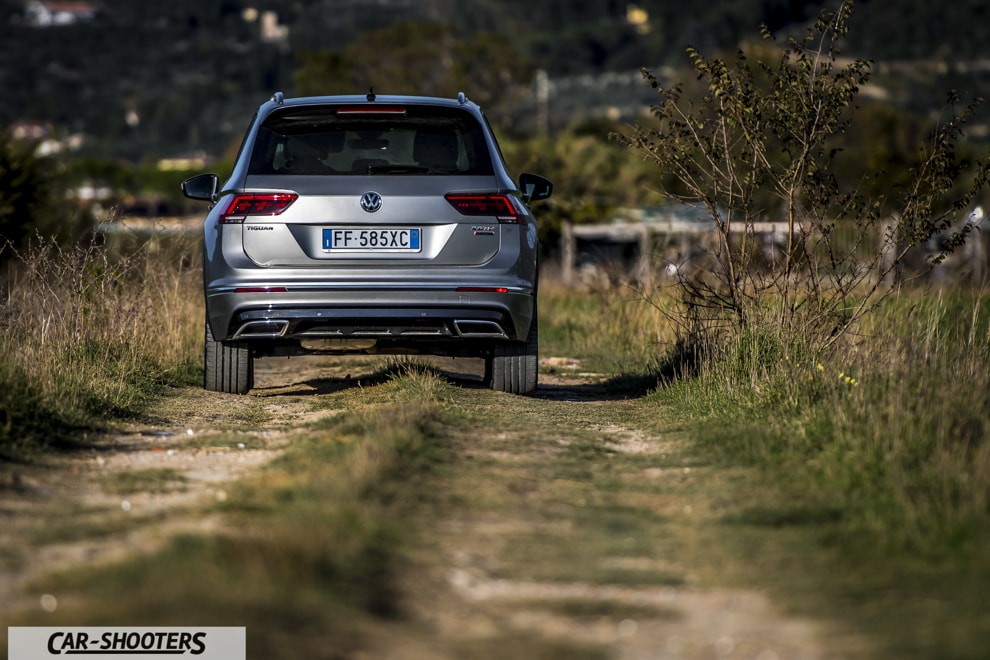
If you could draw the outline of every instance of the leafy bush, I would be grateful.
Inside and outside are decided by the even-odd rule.
[[[803,340],[810,350],[821,351],[833,345],[898,285],[897,275],[914,248],[943,234],[933,264],[964,242],[973,225],[955,225],[971,207],[976,194],[990,182],[990,158],[983,156],[967,171],[968,163],[957,156],[956,147],[976,104],[964,107],[933,128],[914,166],[907,173],[904,188],[890,198],[866,196],[872,172],[864,172],[850,187],[836,174],[836,136],[846,131],[855,114],[854,102],[861,86],[869,80],[869,63],[859,59],[841,65],[838,55],[853,3],[844,1],[836,11],[824,11],[802,40],[790,39],[787,48],[753,64],[742,50],[733,62],[707,58],[689,48],[692,65],[706,89],[701,99],[687,98],[681,85],[665,88],[650,72],[643,72],[660,97],[653,109],[656,128],[641,127],[620,140],[658,167],[669,198],[706,209],[717,241],[704,264],[679,280],[684,299],[685,325],[703,341],[720,342],[727,331],[750,329],[775,336],[784,344]],[[769,250],[757,226],[766,219],[778,219],[784,227],[782,241]]]

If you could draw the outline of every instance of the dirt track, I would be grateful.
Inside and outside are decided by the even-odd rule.
[[[505,480],[508,473],[525,486],[499,513],[465,508],[428,523],[430,544],[413,552],[410,574],[401,578],[415,633],[381,636],[363,658],[442,658],[470,641],[518,634],[606,649],[609,657],[628,659],[679,658],[753,658],[758,660],[846,657],[822,646],[824,627],[813,622],[786,616],[764,592],[718,586],[709,567],[692,566],[691,556],[598,558],[599,569],[639,572],[651,578],[643,584],[609,584],[583,577],[581,565],[526,567],[526,552],[509,546],[511,539],[560,536],[564,543],[577,541],[574,521],[541,510],[569,492],[567,482],[526,478],[526,470],[556,460],[558,447],[567,447],[570,423],[584,435],[592,433],[616,455],[646,455],[678,452],[676,437],[659,437],[622,424],[624,402],[612,399],[588,377],[541,377],[541,390],[533,399],[493,396],[464,374],[452,376],[467,390],[476,390],[482,405],[504,406],[494,414],[529,418],[534,426],[551,419],[542,443],[518,441],[519,429],[491,429],[454,442],[463,459],[483,466],[444,486],[464,493],[485,488],[484,480]],[[43,468],[7,467],[0,474],[0,547],[4,548],[0,573],[0,613],[26,608],[58,606],[31,588],[32,578],[69,565],[111,562],[134,553],[152,552],[178,531],[208,531],[222,521],[198,512],[197,503],[226,497],[227,484],[275,457],[297,426],[314,417],[308,396],[356,387],[363,373],[346,363],[329,369],[325,360],[260,361],[256,389],[248,397],[228,397],[192,389],[180,391],[156,421],[98,441],[97,446]],[[675,521],[670,529],[689,538],[716,516],[710,503],[698,499],[697,483],[711,475],[687,468],[650,468],[635,477],[662,484],[667,495],[648,500],[658,516]],[[128,472],[147,473],[159,470],[165,482],[143,492],[109,489],[107,484],[120,483]],[[244,441],[228,444],[230,419],[254,415],[266,421]],[[113,533],[93,535],[80,530],[88,525],[118,528]],[[691,484],[691,504],[676,493],[678,483]],[[548,561],[546,551],[533,551],[534,561]],[[656,582],[656,574],[674,577]]]

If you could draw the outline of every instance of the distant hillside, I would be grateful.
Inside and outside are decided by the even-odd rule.
[[[762,23],[783,34],[801,30],[825,3],[811,0],[723,0],[685,8],[683,0],[642,0],[632,3],[609,0],[498,0],[106,0],[89,0],[100,9],[95,20],[61,27],[36,28],[26,24],[21,0],[0,0],[0,82],[6,98],[0,106],[0,127],[22,119],[53,123],[61,134],[82,133],[96,137],[87,143],[92,154],[137,160],[203,149],[214,154],[233,147],[252,108],[276,88],[292,93],[292,75],[303,52],[342,49],[360,33],[404,21],[448,23],[468,42],[481,32],[494,34],[554,77],[612,71],[633,72],[641,66],[684,65],[684,49],[689,43],[707,52],[734,47],[741,39],[755,38]],[[861,0],[853,16],[848,53],[881,61],[941,57],[971,60],[990,58],[988,9],[984,0],[932,4],[923,0]],[[942,81],[957,87],[977,86],[971,79]]]
[[[880,60],[928,59],[937,58],[952,60],[977,60],[990,58],[990,5],[984,0],[954,0],[947,2],[933,2],[929,0],[858,0],[854,11],[848,43],[854,54]]]

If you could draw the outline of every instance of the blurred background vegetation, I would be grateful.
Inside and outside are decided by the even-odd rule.
[[[225,173],[252,111],[276,89],[291,95],[366,92],[453,95],[463,90],[485,108],[499,135],[513,171],[533,170],[551,176],[558,192],[543,213],[543,239],[551,246],[560,222],[608,221],[616,209],[661,203],[651,169],[609,141],[609,134],[646,119],[655,96],[638,71],[647,66],[665,80],[693,79],[685,49],[689,44],[709,54],[755,48],[761,23],[782,37],[800,33],[828,2],[809,0],[723,0],[686,12],[682,3],[664,0],[523,3],[519,0],[190,0],[169,1],[90,0],[76,5],[93,9],[63,25],[44,25],[36,1],[0,0],[0,83],[7,94],[0,113],[0,234],[16,243],[35,231],[65,239],[83,235],[94,221],[115,214],[162,216],[194,212],[179,195],[177,183],[191,172],[209,169]],[[861,95],[862,119],[843,146],[851,178],[868,168],[875,193],[899,184],[898,165],[909,163],[951,88],[967,99],[977,95],[990,78],[987,6],[975,0],[964,0],[945,6],[910,0],[893,3],[861,0],[854,10],[846,55],[873,61],[873,79]],[[968,137],[978,143],[987,133],[985,117],[978,117]]]

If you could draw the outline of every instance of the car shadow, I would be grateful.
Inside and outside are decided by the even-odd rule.
[[[626,375],[622,374],[602,381],[579,383],[564,382],[560,383],[541,383],[538,387],[534,397],[549,400],[586,402],[616,401],[642,398],[658,388],[658,378],[653,375],[632,374]]]
[[[369,387],[382,384],[411,369],[433,372],[459,388],[475,390],[487,390],[488,386],[480,372],[464,364],[438,366],[434,365],[416,364],[412,365],[393,365],[362,373],[346,374],[342,377],[324,376],[311,377],[296,381],[287,381],[283,384],[266,384],[252,389],[252,395],[260,397],[305,396],[330,395],[356,388]],[[542,375],[536,391],[532,396],[537,399],[556,401],[592,402],[628,400],[644,397],[657,388],[658,380],[656,375],[642,374],[621,374],[603,380],[584,377],[563,377],[555,375]]]
[[[322,376],[295,381],[288,381],[283,384],[269,384],[257,386],[250,391],[251,395],[261,397],[311,396],[335,394],[351,389],[375,386],[387,382],[394,375],[387,370],[381,370],[380,372],[364,373],[356,376],[346,375],[342,377]]]

